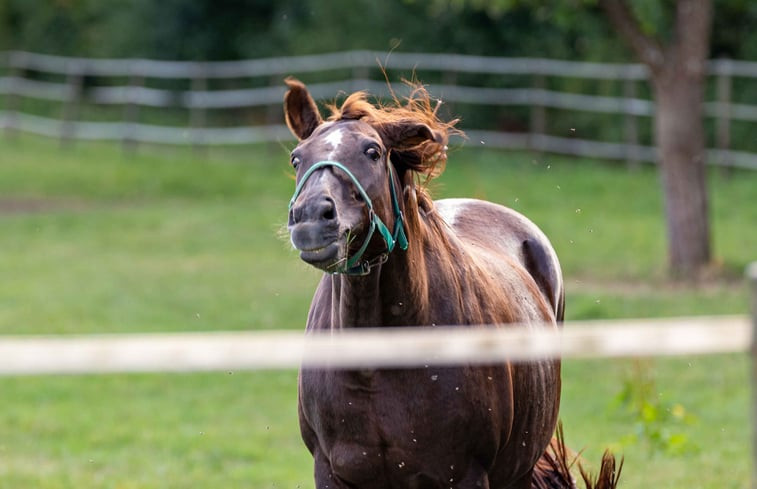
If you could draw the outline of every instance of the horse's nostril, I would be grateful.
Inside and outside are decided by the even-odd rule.
[[[327,197],[322,204],[321,213],[321,217],[323,220],[330,221],[336,219],[335,205],[332,199]]]

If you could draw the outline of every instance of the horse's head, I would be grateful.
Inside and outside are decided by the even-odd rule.
[[[402,217],[402,177],[411,167],[396,166],[395,155],[420,146],[426,141],[446,141],[446,133],[442,136],[425,122],[400,118],[380,120],[375,117],[380,111],[364,100],[364,96],[359,93],[347,98],[340,111],[327,121],[322,119],[315,103],[303,83],[288,78],[289,90],[285,97],[286,123],[300,142],[291,153],[291,163],[296,172],[297,185],[289,207],[288,227],[292,243],[304,261],[327,272],[357,274],[368,273],[372,265],[385,259],[394,247],[407,248]]]

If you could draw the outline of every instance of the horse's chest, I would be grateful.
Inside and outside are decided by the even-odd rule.
[[[430,369],[404,371],[347,372],[343,371],[303,371],[300,395],[304,417],[333,468],[345,479],[355,483],[360,479],[389,477],[402,478],[404,474],[425,474],[430,478],[452,477],[450,466],[461,465],[452,454],[470,449],[496,453],[503,425],[502,394],[507,389],[491,376],[483,375],[484,381],[492,384],[489,389],[472,380],[462,369]]]

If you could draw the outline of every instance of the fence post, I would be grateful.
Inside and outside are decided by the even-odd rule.
[[[7,93],[5,97],[5,108],[6,114],[3,123],[5,134],[9,139],[16,136],[16,131],[18,123],[18,116],[17,116],[19,97],[17,90],[18,80],[23,77],[23,70],[17,67],[11,67],[8,72],[8,76],[9,84]]]
[[[124,110],[125,131],[123,137],[122,144],[124,152],[129,153],[135,153],[138,143],[136,132],[136,123],[138,122],[140,103],[138,90],[144,86],[144,77],[138,73],[138,67],[135,63],[131,63],[130,70],[127,101]]]
[[[632,170],[637,170],[639,166],[638,143],[639,145],[637,118],[633,112],[633,107],[636,96],[636,82],[633,78],[629,77],[624,80],[623,90],[625,101],[624,100],[625,120],[626,158],[627,167]]]
[[[284,122],[284,114],[281,102],[278,102],[274,104],[268,104],[265,109],[266,125],[270,127]],[[266,149],[271,155],[281,155],[281,144],[275,139],[271,137],[267,138]],[[269,76],[268,83],[269,87],[275,88],[283,85],[283,77],[278,74]]]
[[[445,71],[442,75],[442,81],[443,85],[450,87],[453,91],[458,84],[458,73],[454,71]],[[440,93],[439,95],[443,102],[442,110],[443,110],[446,117],[451,119],[455,117],[455,107],[454,103],[448,103],[443,100],[446,94]]]
[[[731,70],[731,62],[727,59],[721,59],[718,65],[720,69],[718,71],[716,88],[717,96],[717,127],[716,131],[717,135],[717,147],[721,152],[721,172],[725,174],[730,174],[730,156],[728,152],[730,148],[730,128],[731,106],[732,83]]]
[[[75,137],[75,133],[76,119],[78,118],[79,106],[83,83],[83,68],[78,62],[70,62],[67,67],[67,79],[68,93],[63,105],[60,129],[60,143],[64,146],[70,143]]]
[[[364,81],[369,79],[370,75],[370,71],[369,67],[362,65],[358,64],[352,68],[352,79],[350,83],[352,91],[366,90],[366,88],[363,84]]]
[[[751,403],[752,443],[752,489],[757,489],[757,261],[750,263],[746,270],[746,275],[750,286],[751,292],[752,326],[752,336],[750,353],[751,359],[751,391],[752,396]]]
[[[207,91],[207,81],[204,64],[198,63],[192,75],[191,86],[193,104],[190,108],[190,124],[194,150],[198,153],[203,153],[205,148],[204,139],[201,135],[201,130],[206,126],[206,110],[203,104],[205,97],[198,94]]]
[[[533,100],[531,100],[529,146],[532,151],[541,152],[543,148],[541,146],[541,138],[546,132],[546,111],[544,103],[544,92],[546,85],[545,75],[539,74],[533,76],[532,82],[535,96]]]

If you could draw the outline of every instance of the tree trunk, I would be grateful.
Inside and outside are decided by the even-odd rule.
[[[703,78],[688,72],[683,66],[667,66],[652,77],[656,103],[655,124],[655,136],[659,153],[661,181],[664,193],[668,241],[668,261],[671,273],[678,278],[694,278],[699,271],[711,261],[708,201],[706,181],[706,162],[705,139],[702,117]]]
[[[675,0],[675,22],[669,42],[664,46],[660,40],[645,33],[626,0],[598,0],[611,23],[650,70],[656,106],[655,119],[655,136],[659,154],[660,172],[664,193],[668,238],[668,255],[670,270],[674,277],[692,279],[711,261],[710,246],[709,220],[705,165],[706,161],[704,124],[702,119],[703,93],[712,17],[712,0]]]

